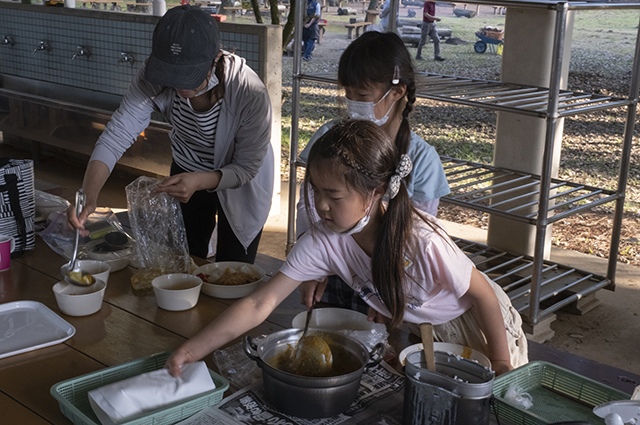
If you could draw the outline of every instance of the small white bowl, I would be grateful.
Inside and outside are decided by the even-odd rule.
[[[116,272],[126,267],[129,263],[129,258],[133,253],[132,249],[128,249],[119,251],[111,252],[96,252],[89,250],[87,254],[90,259],[95,260],[102,261],[108,264],[111,268],[111,272]]]
[[[367,315],[353,310],[342,308],[318,308],[313,310],[309,326],[310,329],[318,329],[334,331],[346,330],[363,331],[370,331],[374,323],[367,320]],[[306,312],[301,312],[292,319],[292,327],[295,328],[303,329],[306,321]]]
[[[491,362],[485,355],[478,351],[462,345],[450,343],[434,342],[434,351],[438,351],[458,355],[464,358],[475,361],[481,365],[490,369],[491,367]],[[401,351],[398,358],[401,365],[404,366],[405,360],[409,353],[422,350],[424,345],[421,342],[410,346]]]
[[[210,275],[217,271],[224,270],[228,268],[232,271],[239,271],[244,266],[249,268],[256,276],[256,280],[242,285],[221,285],[209,283],[203,278],[203,283],[202,292],[213,297],[224,299],[235,299],[244,297],[250,294],[259,287],[266,274],[263,269],[253,264],[241,262],[231,262],[219,262],[206,264],[195,269],[192,274],[196,276],[200,274],[206,275]]]
[[[98,280],[92,285],[83,287],[62,282],[58,282],[53,286],[53,290],[58,306],[63,313],[70,316],[85,316],[93,314],[100,310],[101,308],[106,286],[104,281]]]
[[[158,305],[161,309],[172,311],[180,311],[187,310],[194,307],[197,303],[202,284],[202,279],[193,275],[181,273],[162,275],[153,279],[152,284]]]
[[[105,262],[101,261],[93,260],[77,260],[77,264],[80,270],[93,276],[97,280],[101,280],[107,285],[111,269],[110,265]],[[68,263],[61,266],[61,273],[63,277],[67,274],[67,269]]]

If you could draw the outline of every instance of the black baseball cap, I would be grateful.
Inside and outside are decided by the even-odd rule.
[[[197,88],[204,82],[220,50],[220,39],[219,30],[215,19],[198,7],[193,7],[189,5],[181,5],[168,10],[158,23],[154,31],[152,43],[152,52],[147,62],[145,73],[145,77],[150,83],[159,85],[188,90]]]

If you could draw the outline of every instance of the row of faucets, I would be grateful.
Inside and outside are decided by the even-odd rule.
[[[71,59],[74,60],[78,57],[84,57],[89,60],[91,53],[89,49],[83,46],[77,46],[76,52]],[[130,53],[126,52],[121,52],[118,62],[123,63],[129,63],[133,66],[135,60],[134,56]],[[31,54],[34,54],[39,51],[51,52],[51,47],[45,40],[41,40]],[[15,42],[11,36],[4,35],[0,43],[2,45],[13,47],[15,44]]]

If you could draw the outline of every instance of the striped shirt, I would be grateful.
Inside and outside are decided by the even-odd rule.
[[[172,115],[172,123],[173,127],[169,135],[172,141],[173,159],[179,167],[188,172],[209,171],[214,171],[214,153],[215,137],[222,100],[218,100],[210,110],[202,112],[195,111],[188,100],[176,94],[173,104]]]

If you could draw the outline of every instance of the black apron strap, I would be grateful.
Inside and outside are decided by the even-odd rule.
[[[8,193],[9,197],[10,206],[16,220],[17,224],[18,233],[23,242],[22,244],[23,250],[17,251],[12,254],[12,258],[16,258],[22,255],[23,251],[27,244],[27,234],[26,225],[20,204],[19,193],[17,184],[18,180],[16,174],[5,174],[5,185],[0,185],[0,191],[5,191]]]

